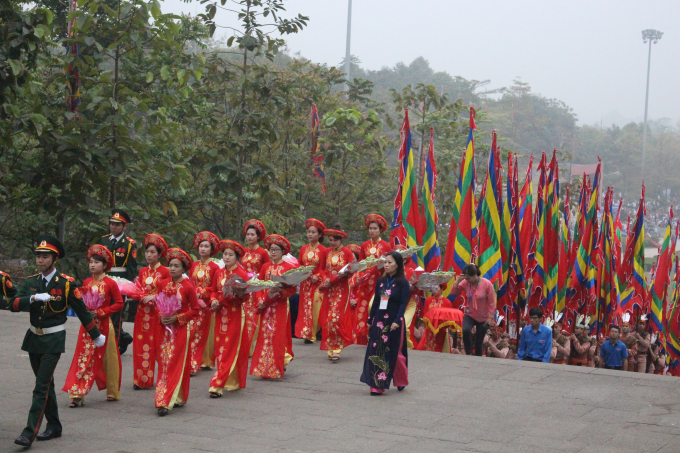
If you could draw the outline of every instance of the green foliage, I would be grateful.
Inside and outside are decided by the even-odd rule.
[[[374,211],[390,217],[396,191],[399,132],[405,108],[409,108],[415,156],[420,167],[433,127],[438,172],[437,203],[440,219],[439,240],[444,247],[468,128],[469,105],[477,106],[477,171],[483,173],[491,129],[497,128],[502,149],[526,155],[558,147],[564,158],[590,164],[599,154],[605,162],[605,184],[614,183],[633,199],[639,195],[639,182],[607,179],[612,173],[635,174],[640,165],[641,126],[633,124],[620,128],[575,127],[575,114],[563,103],[532,94],[528,85],[518,81],[508,89],[481,91],[488,82],[470,81],[432,70],[424,58],[376,71],[364,71],[354,58],[347,92],[338,91],[345,75],[339,68],[316,64],[278,52],[287,34],[300,32],[309,20],[301,15],[285,19],[284,0],[201,1],[207,9],[198,19],[164,14],[157,0],[81,0],[77,12],[69,12],[64,2],[54,0],[8,1],[0,7],[0,209],[0,258],[31,258],[31,240],[43,231],[60,235],[69,254],[61,269],[82,280],[87,274],[84,252],[94,240],[107,232],[106,219],[111,206],[130,211],[134,220],[126,232],[139,242],[150,232],[162,234],[170,244],[190,250],[195,232],[208,229],[223,238],[241,240],[241,227],[248,218],[260,218],[271,232],[287,235],[296,249],[306,242],[304,222],[309,216],[323,220],[330,228],[337,222],[350,234],[347,242],[361,242],[366,238],[363,216]],[[658,124],[649,133],[647,165],[657,187],[680,190],[672,173],[680,150],[677,130]],[[321,119],[319,143],[326,175],[327,195],[321,193],[321,181],[313,175],[310,152],[310,110],[316,103]],[[217,8],[232,12],[240,23],[224,44],[211,39]],[[80,75],[80,104],[76,113],[68,113],[64,91],[69,65],[77,67]],[[66,46],[78,44],[78,55],[66,54]],[[70,38],[66,28],[72,18],[76,26]]]
[[[642,145],[643,123],[630,123],[622,127],[614,126],[607,128],[588,126],[580,127],[577,132],[573,163],[595,163],[598,156],[602,159],[604,171],[603,186],[613,185],[616,193],[620,192],[626,201],[638,201],[640,194],[642,171]],[[667,213],[668,205],[677,203],[680,186],[675,172],[680,164],[680,131],[665,121],[650,121],[647,138],[647,148],[645,162],[645,178],[647,199],[659,201],[663,207],[660,211]],[[670,200],[662,193],[670,189]]]

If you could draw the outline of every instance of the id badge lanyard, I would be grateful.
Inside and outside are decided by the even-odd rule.
[[[470,307],[472,303],[472,291],[473,287],[468,282],[467,295],[467,303],[465,309],[465,313],[469,313]]]
[[[393,277],[390,283],[389,278],[386,279],[386,287],[385,291],[381,294],[380,299],[380,304],[379,309],[382,310],[386,310],[388,305],[389,295],[385,293],[391,289],[392,285],[396,282],[396,277]]]

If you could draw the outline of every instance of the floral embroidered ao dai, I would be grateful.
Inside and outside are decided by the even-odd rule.
[[[184,278],[179,282],[175,282],[171,279],[162,281],[159,286],[159,290],[170,296],[174,294],[178,296],[181,302],[181,307],[177,313],[177,321],[171,326],[161,325],[158,372],[155,397],[155,407],[172,409],[175,404],[183,404],[188,400],[191,368],[189,349],[190,331],[188,324],[198,315],[200,308],[197,298],[196,289],[189,279]]]
[[[85,280],[82,287],[78,291],[82,294],[92,291],[104,296],[104,301],[101,307],[96,310],[97,314],[95,322],[101,334],[106,336],[106,343],[103,347],[95,348],[93,340],[82,325],[79,331],[75,353],[62,390],[69,393],[69,397],[79,399],[88,394],[95,382],[99,390],[107,389],[107,398],[120,399],[121,363],[119,351],[115,339],[114,330],[110,315],[123,309],[123,300],[116,282],[103,274],[100,278],[91,277]]]
[[[225,388],[229,391],[237,390],[246,386],[246,379],[248,371],[248,362],[250,346],[246,326],[246,316],[244,308],[244,300],[234,295],[224,296],[223,289],[226,278],[231,275],[237,275],[245,281],[249,280],[247,274],[240,264],[236,264],[232,269],[220,269],[215,276],[215,280],[211,300],[218,301],[219,307],[215,314],[215,360],[216,370],[211,380],[209,392],[213,393],[222,394]]]
[[[255,250],[246,246],[246,251],[241,260],[241,263],[249,278],[260,275],[260,271],[265,264],[271,261],[268,251],[263,248],[258,246]],[[246,315],[246,324],[249,344],[254,343],[259,320],[259,316],[257,308],[258,304],[263,300],[265,292],[256,292],[248,294],[244,307]]]
[[[292,338],[288,297],[295,293],[296,287],[283,288],[277,295],[269,296],[270,289],[264,290],[263,301],[266,307],[259,315],[259,331],[253,353],[250,371],[251,375],[267,378],[279,378],[283,377],[285,366],[293,359]],[[261,268],[259,280],[270,280],[271,275],[280,275],[296,267],[283,261],[279,263],[268,262]]]
[[[201,366],[211,368],[214,363],[213,357],[214,351],[214,318],[212,310],[210,308],[210,298],[215,274],[221,268],[215,262],[209,260],[205,263],[198,261],[193,263],[188,273],[192,283],[196,289],[199,305],[199,312],[193,322],[191,329],[191,340],[190,344],[191,356],[191,368],[193,374],[198,373]]]
[[[159,316],[154,301],[139,305],[135,317],[133,341],[133,376],[134,384],[142,388],[150,388],[154,386],[156,364],[161,331]],[[152,268],[148,266],[143,268],[139,272],[139,280],[144,289],[146,295],[151,295],[155,296],[158,292],[158,286],[161,280],[169,279],[170,275],[167,268],[159,263]]]
[[[338,250],[328,249],[326,260],[326,272],[331,284],[330,288],[324,289],[324,295],[320,318],[320,322],[323,333],[320,349],[328,351],[329,358],[338,354],[347,346],[353,343],[353,333],[352,324],[354,312],[349,308],[350,291],[349,284],[349,276],[339,277],[339,271],[354,260],[354,255],[349,249],[343,247]]]
[[[319,279],[316,283],[312,282],[311,277],[300,284],[299,289],[299,308],[298,315],[295,327],[295,335],[299,338],[312,341],[316,341],[316,335],[319,329],[318,319],[323,299],[323,295],[319,290],[325,277],[325,269],[326,255],[329,249],[318,243],[316,246],[306,245],[301,248],[299,258],[299,262],[301,266],[316,266],[311,274]]]

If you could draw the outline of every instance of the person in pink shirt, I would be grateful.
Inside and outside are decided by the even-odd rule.
[[[471,339],[473,327],[475,327],[475,347],[474,354],[482,357],[483,343],[488,328],[494,325],[494,314],[496,310],[496,293],[493,284],[487,279],[482,277],[479,268],[474,264],[468,264],[462,270],[462,274],[458,276],[451,290],[452,295],[464,294],[467,302],[463,323],[463,339],[466,355],[471,355],[472,349]]]

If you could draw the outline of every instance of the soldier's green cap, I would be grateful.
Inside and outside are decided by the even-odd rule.
[[[65,257],[65,250],[62,243],[55,237],[51,235],[47,234],[43,234],[38,237],[35,242],[35,252],[51,252],[56,254],[60,259]]]
[[[131,217],[125,211],[118,209],[113,209],[111,214],[110,221],[111,222],[118,222],[123,223],[127,225],[127,224],[131,223]]]

